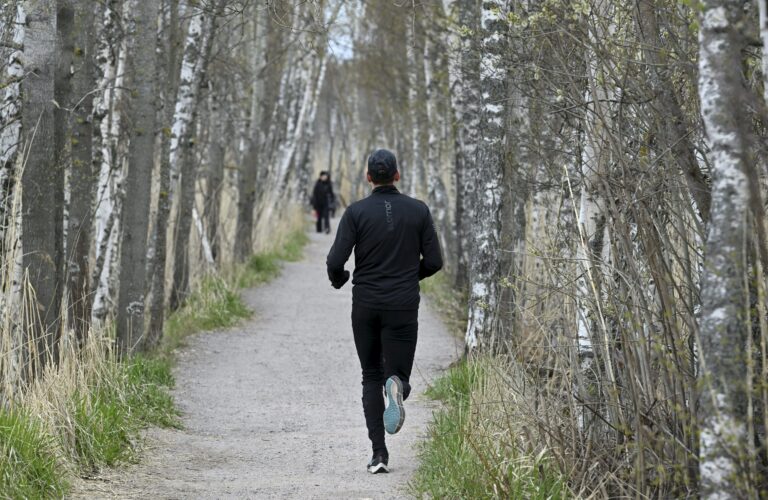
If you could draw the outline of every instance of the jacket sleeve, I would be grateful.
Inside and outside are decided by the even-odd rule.
[[[422,229],[420,247],[421,257],[419,271],[419,280],[432,276],[442,268],[443,262],[439,239],[429,210],[427,209],[425,222]]]
[[[346,279],[344,267],[351,254],[356,241],[356,230],[352,218],[352,212],[348,210],[344,212],[337,229],[335,240],[330,250],[326,261],[329,280],[333,284],[338,283]]]

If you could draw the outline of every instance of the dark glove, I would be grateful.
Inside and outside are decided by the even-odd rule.
[[[331,283],[332,285],[335,289],[339,289],[348,281],[350,276],[350,272],[345,270],[343,275],[343,279],[339,281],[335,281]]]

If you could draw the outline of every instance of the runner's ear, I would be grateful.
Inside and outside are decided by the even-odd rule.
[[[373,181],[370,173],[366,173],[367,182],[372,183],[373,183]]]
[[[400,179],[400,175],[399,171],[396,171],[396,172],[393,179],[395,181],[399,181]]]

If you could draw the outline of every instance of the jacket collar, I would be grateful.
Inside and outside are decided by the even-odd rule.
[[[382,186],[378,186],[374,188],[372,193],[377,194],[390,194],[399,193],[399,190],[393,185],[384,185]]]

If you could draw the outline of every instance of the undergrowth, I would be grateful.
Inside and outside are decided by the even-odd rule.
[[[183,343],[183,337],[198,331],[229,327],[251,314],[240,298],[239,289],[265,283],[280,274],[280,260],[299,261],[308,238],[303,230],[296,230],[276,239],[275,249],[255,255],[245,264],[225,274],[203,278],[181,308],[168,317],[163,343],[155,352],[119,360],[112,349],[113,330],[108,324],[89,332],[85,345],[78,349],[64,349],[58,365],[33,381],[15,398],[0,404],[0,498],[60,498],[66,495],[71,481],[77,476],[91,476],[102,467],[134,460],[141,430],[149,426],[180,428],[181,423],[169,390],[174,384],[172,372],[173,350]]]
[[[22,498],[61,497],[69,486],[58,469],[58,461],[55,451],[55,439],[43,430],[40,422],[21,410],[2,410],[0,414],[0,495],[4,498]]]
[[[420,465],[414,478],[409,486],[412,494],[419,498],[496,498],[561,499],[570,497],[564,479],[548,462],[546,450],[523,449],[517,437],[519,432],[503,403],[504,391],[497,373],[497,361],[492,358],[460,362],[437,380],[427,393],[429,397],[442,401],[444,407],[434,412],[427,439],[421,444]]]
[[[174,382],[169,360],[136,356],[119,363],[109,350],[105,348],[100,360],[92,362],[78,377],[67,373],[75,364],[64,360],[60,372],[44,382],[61,383],[55,396],[50,393],[52,386],[35,382],[21,401],[0,411],[0,498],[42,498],[61,497],[66,493],[71,472],[83,476],[90,475],[103,466],[110,466],[134,458],[134,449],[140,430],[148,426],[178,427],[180,422],[169,391]],[[97,337],[93,343],[102,343]]]

